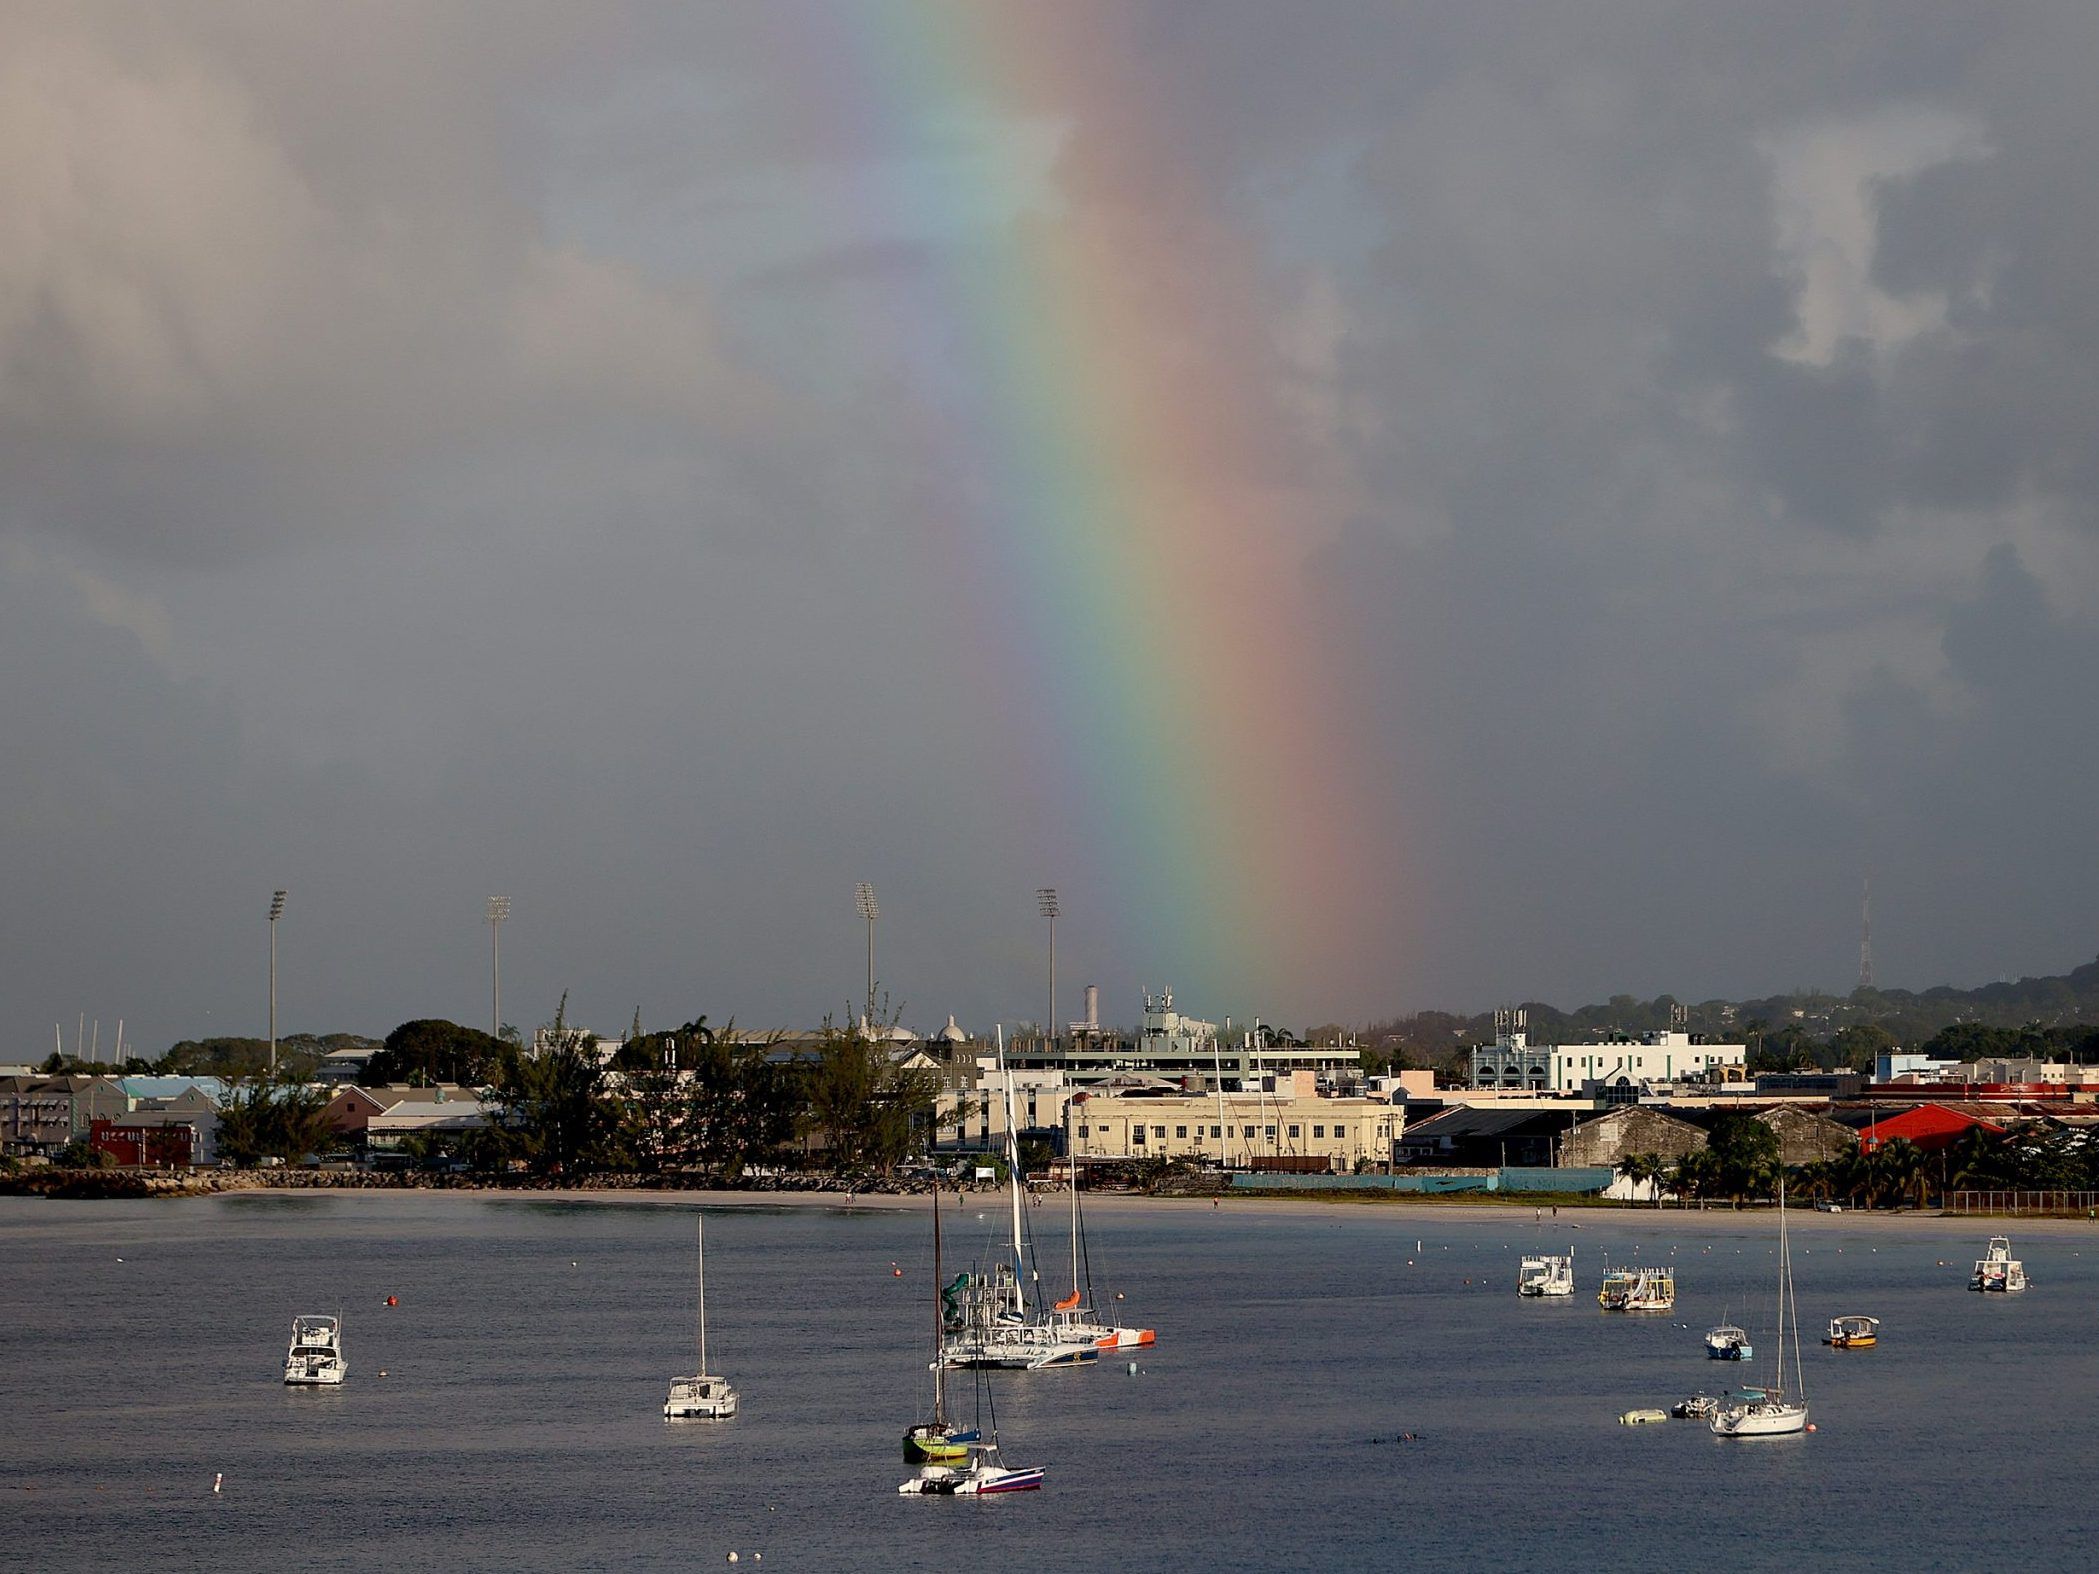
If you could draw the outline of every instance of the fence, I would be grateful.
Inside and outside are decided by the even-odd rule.
[[[1602,1168],[1508,1168],[1495,1171],[1447,1172],[1346,1175],[1320,1175],[1234,1172],[1232,1186],[1241,1189],[1305,1191],[1379,1191],[1420,1194],[1471,1192],[1567,1194],[1603,1192],[1615,1178],[1615,1172]]]
[[[2009,1191],[1953,1191],[1946,1201],[1946,1212],[1965,1215],[2007,1215],[2042,1214],[2065,1215],[2099,1213],[2099,1192],[2058,1190],[2013,1190]]]

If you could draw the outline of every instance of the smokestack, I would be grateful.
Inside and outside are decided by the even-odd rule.
[[[1085,1007],[1085,1027],[1090,1032],[1097,1032],[1099,1028],[1099,989],[1097,985],[1089,984],[1084,989]]]

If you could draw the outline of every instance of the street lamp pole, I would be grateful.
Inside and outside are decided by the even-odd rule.
[[[269,1073],[274,1079],[277,1063],[276,984],[277,950],[277,923],[283,912],[287,893],[284,889],[274,890],[269,915],[270,952],[269,973]]]
[[[867,926],[866,1014],[871,1029],[874,1006],[873,988],[874,980],[874,941],[875,923],[879,911],[873,885],[868,882],[859,882],[857,886],[857,907]]]
[[[1059,912],[1058,893],[1054,887],[1037,888],[1038,910],[1048,923],[1048,1013],[1045,1023],[1046,1045],[1054,1046],[1055,1041],[1055,1009],[1054,924]]]
[[[500,993],[500,926],[509,915],[510,899],[506,896],[490,896],[487,900],[487,916],[492,931],[492,1018],[491,1037],[501,1039]]]

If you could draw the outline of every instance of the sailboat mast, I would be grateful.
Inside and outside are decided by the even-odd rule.
[[[942,1242],[939,1203],[939,1180],[936,1172],[933,1188],[934,1260],[935,1276],[932,1306],[935,1332],[934,1345],[935,1403],[933,1420],[936,1427],[944,1430],[947,1422],[944,1387],[944,1323],[942,1313],[941,1291],[943,1287]]]
[[[1023,1284],[1027,1272],[1023,1242],[1015,1106],[1012,1077],[1004,1059],[1002,1023],[997,1029],[997,1052],[1000,1071],[1003,1078],[1015,1266],[1015,1314],[1024,1315],[1026,1310]]]
[[[704,1279],[704,1217],[697,1220],[698,1257],[698,1311],[699,1333],[699,1376],[707,1376],[706,1325]]]
[[[1073,1293],[1077,1294],[1081,1290],[1079,1256],[1080,1241],[1076,1160],[1075,1156],[1070,1159],[1071,1209],[1071,1261]]]
[[[1777,1349],[1776,1389],[1779,1394],[1784,1394],[1784,1365],[1786,1326],[1785,1314],[1789,1244],[1785,1211],[1784,1181],[1781,1177],[1779,1195],[1779,1227],[1777,1318],[1775,1325]]]

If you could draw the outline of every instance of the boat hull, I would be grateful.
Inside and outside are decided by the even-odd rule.
[[[1738,1438],[1785,1436],[1804,1432],[1808,1423],[1808,1410],[1805,1404],[1766,1403],[1723,1410],[1710,1417],[1709,1428],[1716,1436]]]
[[[902,1445],[903,1458],[907,1464],[919,1465],[963,1463],[968,1459],[971,1445],[979,1440],[979,1434],[974,1430],[963,1432],[936,1432],[928,1427],[914,1427],[904,1434]]]
[[[294,1368],[287,1366],[283,1379],[286,1386],[305,1387],[333,1387],[342,1385],[346,1377],[346,1363],[337,1362],[332,1365]]]

